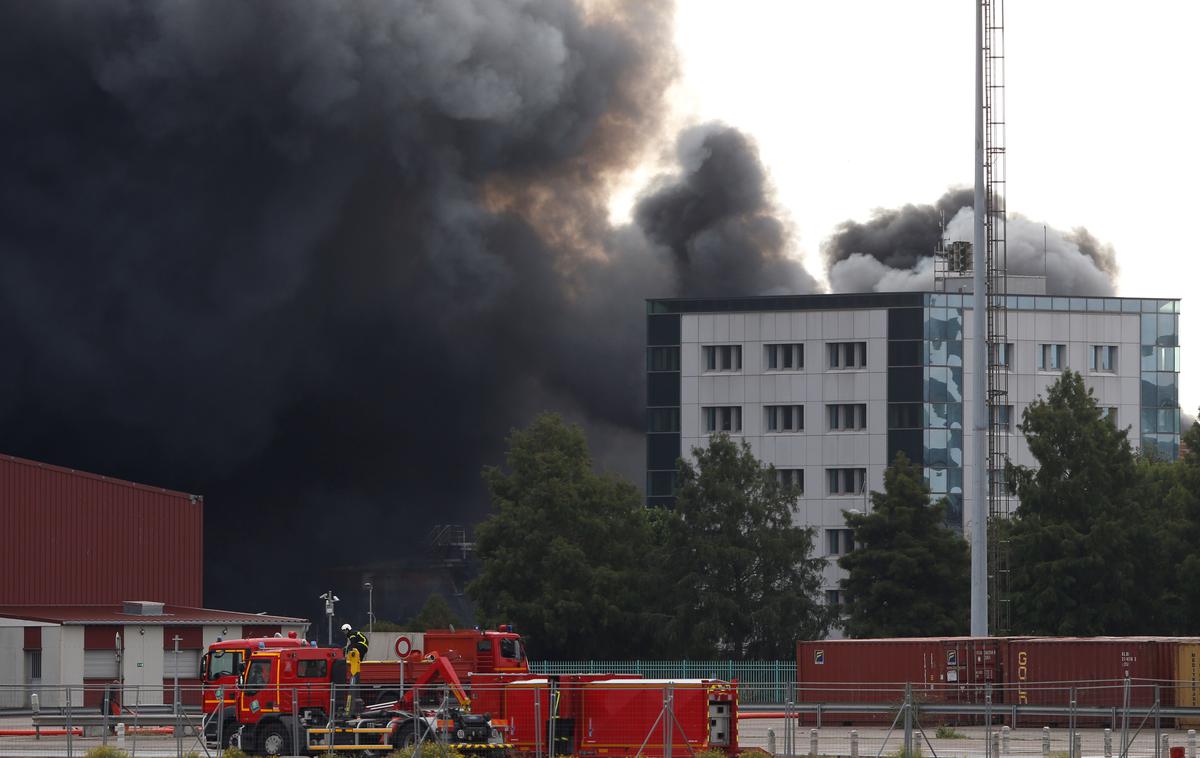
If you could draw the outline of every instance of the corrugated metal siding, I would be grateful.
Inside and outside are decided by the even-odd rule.
[[[197,607],[202,601],[202,557],[203,509],[202,498],[0,455],[0,511],[5,515],[7,549],[0,554],[0,604],[116,603],[125,600],[152,600]]]

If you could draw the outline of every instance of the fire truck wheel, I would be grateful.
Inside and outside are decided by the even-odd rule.
[[[281,724],[273,723],[264,727],[261,734],[260,746],[262,754],[266,756],[281,756],[289,754],[288,737],[287,732]]]

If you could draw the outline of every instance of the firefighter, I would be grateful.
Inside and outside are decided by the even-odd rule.
[[[357,650],[360,661],[365,659],[368,649],[368,640],[365,634],[358,630],[353,630],[350,624],[343,624],[341,630],[345,635],[345,639],[344,652],[348,655],[351,650]]]
[[[358,630],[353,630],[349,624],[344,624],[341,628],[346,638],[344,651],[348,665],[350,675],[345,714],[349,716],[356,712],[361,706],[361,702],[358,697],[361,666],[361,662],[365,656],[368,648],[367,636]]]

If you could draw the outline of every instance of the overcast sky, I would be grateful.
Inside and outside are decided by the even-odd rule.
[[[963,0],[804,2],[741,0],[734,6],[724,0],[682,0],[675,25],[684,78],[673,94],[680,121],[720,119],[755,136],[784,208],[795,225],[797,250],[815,276],[825,275],[818,256],[821,243],[844,219],[866,220],[874,208],[934,202],[949,186],[973,181],[973,1]],[[1008,209],[1062,230],[1083,226],[1116,249],[1120,267],[1119,296],[1183,297],[1181,405],[1192,414],[1200,403],[1200,373],[1189,371],[1191,356],[1200,355],[1200,312],[1189,294],[1200,286],[1196,260],[1197,97],[1197,65],[1191,36],[1200,25],[1200,3],[1181,0],[1138,3],[1010,0],[1006,4]]]

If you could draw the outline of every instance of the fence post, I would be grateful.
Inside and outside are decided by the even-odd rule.
[[[67,752],[68,758],[72,758],[73,754],[72,705],[73,707],[71,689],[68,685],[66,689],[66,701],[65,722],[66,730]]]
[[[1160,755],[1165,757],[1170,755],[1170,741],[1169,734],[1165,733],[1161,735],[1160,744]]]
[[[541,689],[535,689],[534,710],[535,730],[534,728],[535,738],[535,754],[536,758],[541,758],[542,752],[542,743],[541,736],[544,728],[541,716]]]
[[[996,758],[998,754],[998,750],[995,742],[995,735],[992,729],[992,692],[991,683],[987,682],[984,687],[985,697],[985,749],[986,753],[989,758]]]
[[[988,740],[992,758],[997,758],[1000,754],[1000,736],[999,732],[992,732],[989,741]]]
[[[1197,734],[1195,729],[1189,729],[1187,735],[1187,758],[1197,758],[1196,754],[1197,752]]]
[[[220,687],[216,689],[217,707],[217,718],[216,729],[217,741],[216,750],[217,758],[221,758],[224,747],[224,737],[223,733],[224,723],[224,688]]]
[[[1078,752],[1075,752],[1076,722],[1076,711],[1077,701],[1075,688],[1069,688],[1069,717],[1068,722],[1069,726],[1068,745],[1069,754],[1070,758],[1079,758]]]
[[[1072,748],[1075,758],[1081,758],[1081,747],[1082,735],[1077,732],[1073,735]]]
[[[298,688],[292,688],[292,732],[291,755],[306,755],[305,751],[301,749],[299,742],[300,742],[298,710]]]
[[[905,687],[904,702],[902,706],[904,715],[904,758],[913,758],[912,745],[913,736],[912,723],[912,687],[911,683],[906,683]]]
[[[767,731],[767,752],[774,757],[776,753],[776,737],[774,729],[769,728]]]
[[[1050,728],[1047,726],[1042,729],[1042,756],[1049,756],[1051,743]]]
[[[1163,753],[1160,749],[1162,744],[1162,739],[1160,710],[1161,700],[1160,685],[1154,684],[1154,703],[1153,707],[1154,715],[1155,739],[1155,758],[1163,758]]]
[[[819,755],[819,742],[818,729],[813,728],[810,729],[809,750],[809,755],[813,758]]]
[[[673,694],[672,689],[669,685],[664,689],[663,738],[663,758],[672,758],[672,750],[674,723]]]
[[[857,730],[850,730],[850,752],[851,758],[859,758],[859,735]]]
[[[1103,741],[1105,758],[1112,758],[1112,728],[1105,728]]]

